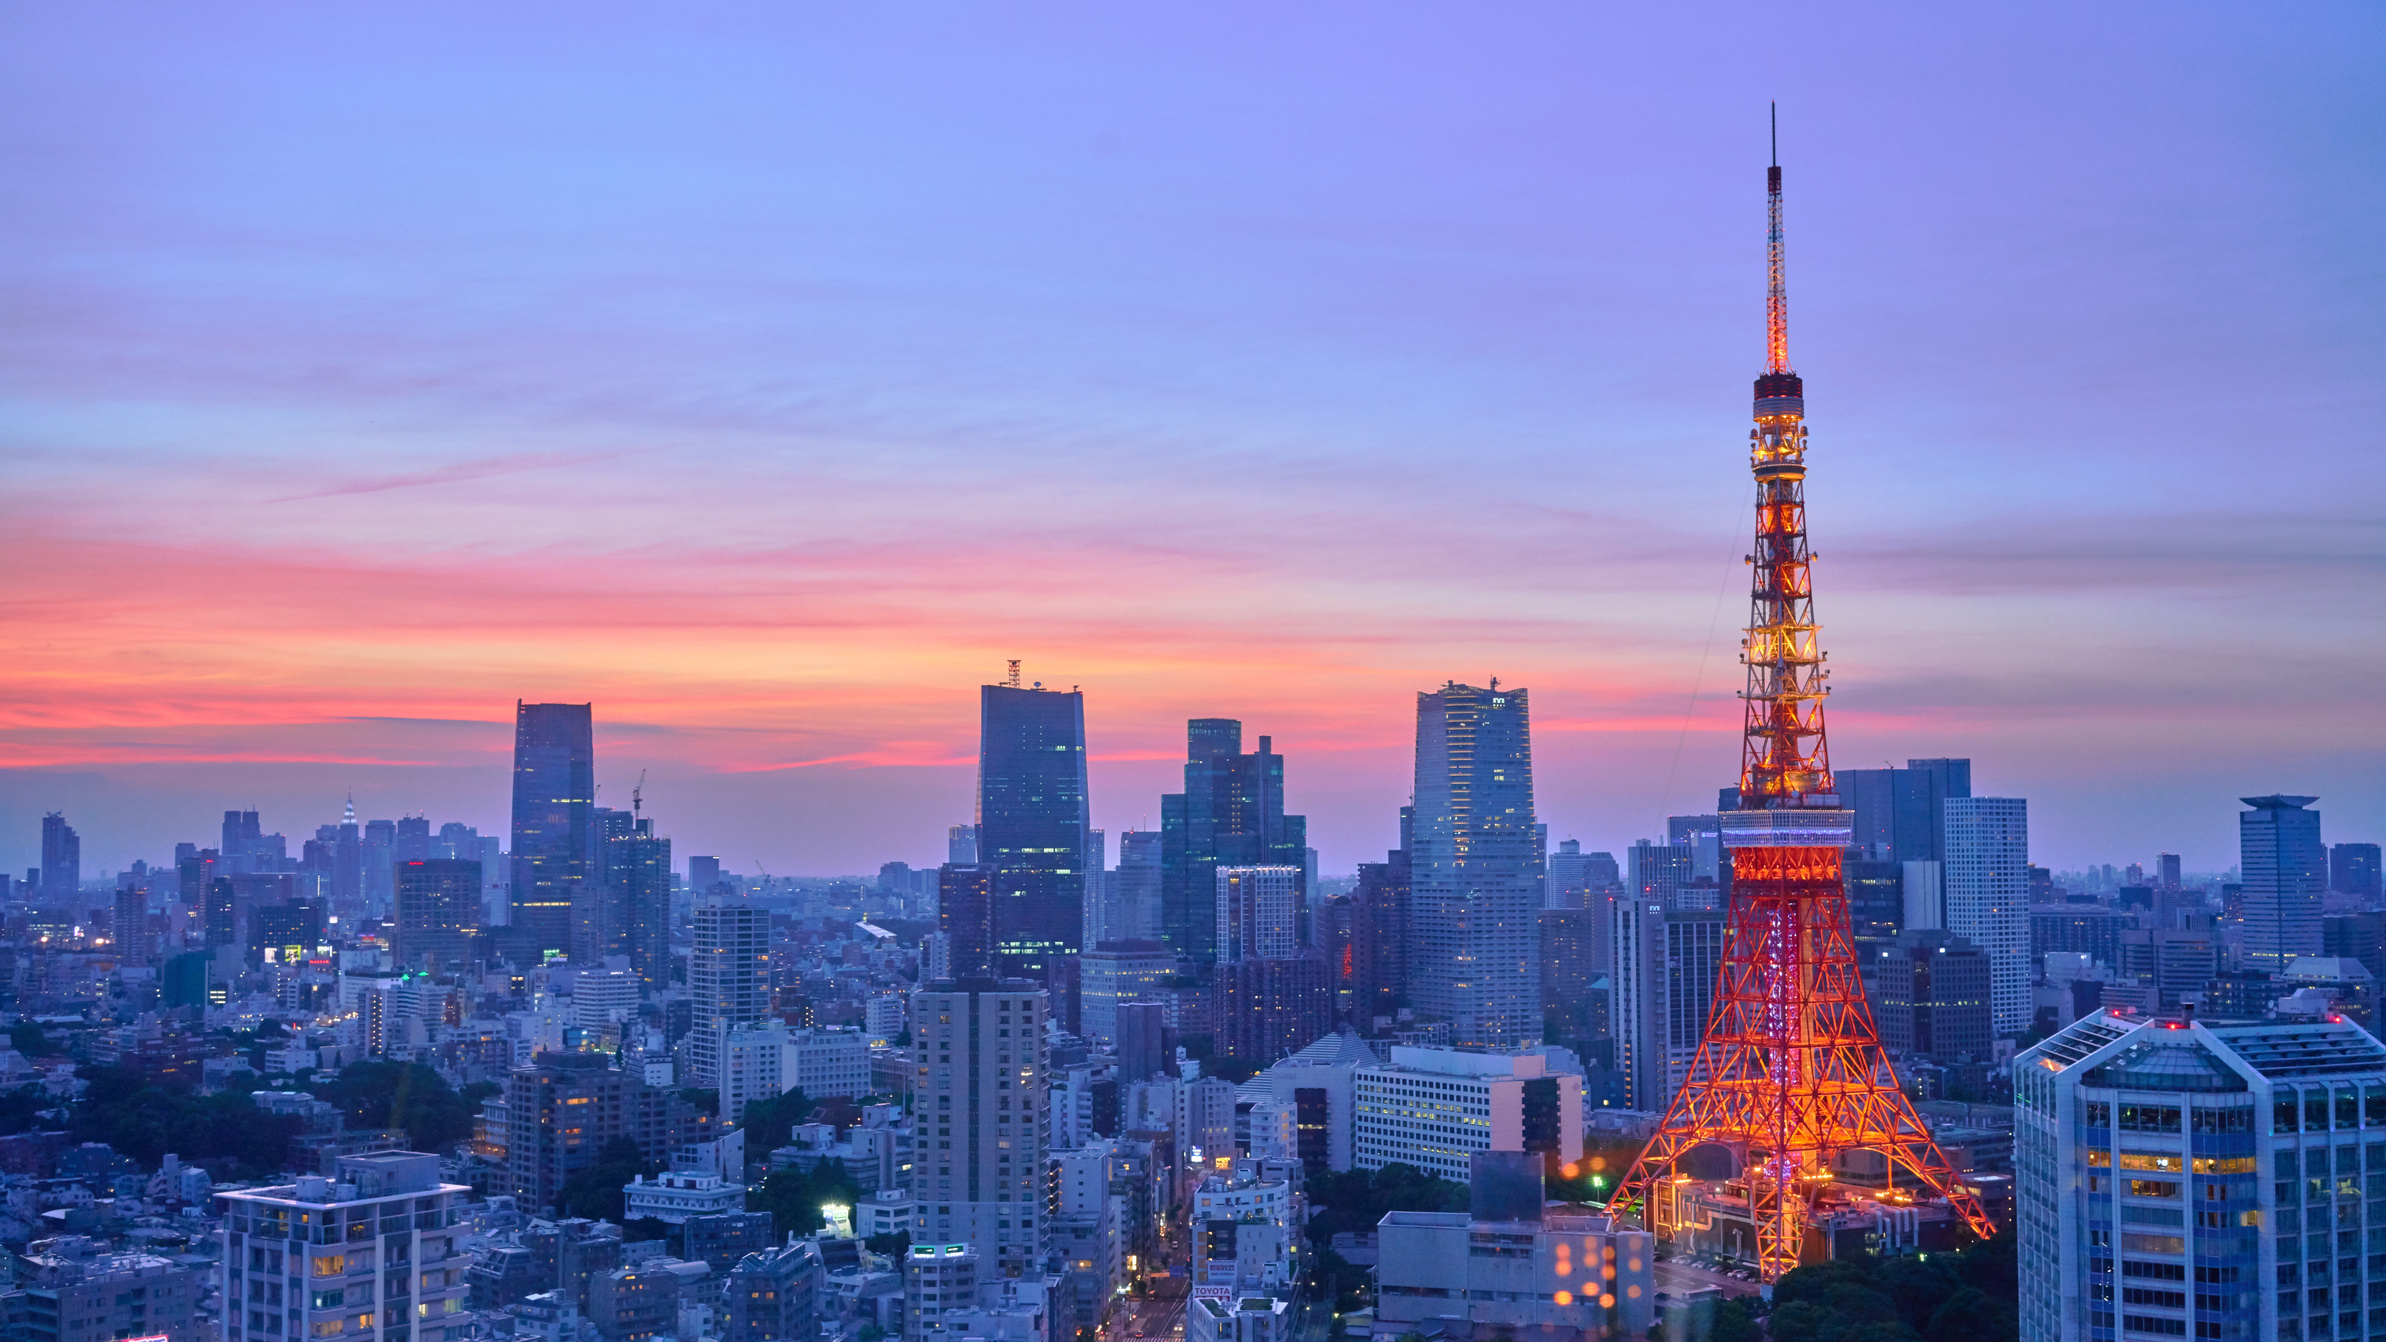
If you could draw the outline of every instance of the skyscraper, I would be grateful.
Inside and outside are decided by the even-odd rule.
[[[1215,872],[1219,866],[1305,866],[1306,818],[1284,812],[1284,760],[1272,750],[1272,738],[1261,736],[1257,752],[1241,752],[1241,723],[1230,718],[1189,719],[1185,792],[1162,796],[1162,941],[1180,956],[1204,964],[1218,958]],[[1306,943],[1306,882],[1296,900],[1300,939]]]
[[[1013,684],[982,686],[977,830],[978,864],[992,868],[994,953],[997,973],[1044,980],[1054,962],[1080,949],[1090,838],[1082,693],[1045,690],[1040,683],[1026,689]]]
[[[459,968],[469,955],[471,938],[479,929],[481,870],[479,862],[443,859],[398,863],[394,871],[396,929],[392,954],[399,968],[409,968],[428,959],[441,968]]]
[[[1500,690],[1495,680],[1488,689],[1448,682],[1442,689],[1418,694],[1413,833],[1410,994],[1421,1015],[1450,1023],[1453,1044],[1510,1048],[1535,1042],[1542,1036],[1537,931],[1539,856],[1536,851],[1527,690]]]
[[[1110,940],[1158,940],[1161,925],[1162,857],[1162,836],[1159,831],[1122,831],[1117,866],[1111,874],[1114,901],[1118,914],[1119,927],[1106,933]]]
[[[1944,801],[1971,795],[1970,760],[1953,758],[1909,759],[1904,768],[1835,770],[1840,794],[1854,814],[1853,848],[1872,861],[1944,861]]]
[[[526,941],[540,951],[570,949],[573,891],[597,878],[592,866],[599,839],[595,816],[592,704],[531,704],[518,702],[512,802],[512,924]]]
[[[2381,846],[2374,843],[2340,843],[2331,846],[2329,852],[2330,888],[2336,892],[2378,899],[2381,895]]]
[[[1399,808],[1399,846],[1387,852],[1385,863],[1360,863],[1352,899],[1369,907],[1362,924],[1374,938],[1368,984],[1372,991],[1366,1001],[1353,1003],[1352,1019],[1363,1029],[1370,1029],[1373,1016],[1390,1016],[1407,1001],[1411,957],[1409,931],[1414,899],[1413,868],[1409,851],[1413,831],[1414,807]]]
[[[1047,1115],[1046,994],[1031,981],[960,978],[929,983],[913,999],[917,1155],[913,1163],[914,1243],[975,1245],[988,1267],[1015,1278],[1041,1268],[1048,1225],[1041,1216]]]
[[[671,839],[654,835],[652,819],[632,814],[625,827],[609,828],[605,847],[605,880],[618,914],[620,952],[628,956],[632,970],[653,990],[669,987],[672,872]]]
[[[79,891],[81,879],[81,861],[79,835],[58,811],[43,816],[41,884],[43,895],[53,898],[73,897]]]
[[[2248,968],[2282,973],[2294,957],[2321,955],[2323,947],[2321,916],[2326,863],[2320,835],[2321,813],[2308,809],[2316,796],[2270,795],[2240,799],[2250,809],[2239,814],[2245,963]]]
[[[1220,963],[1233,963],[1248,959],[1288,959],[1299,948],[1295,938],[1295,914],[1301,881],[1300,868],[1275,866],[1219,867],[1215,874],[1217,925],[1214,942]]]
[[[1610,906],[1611,986],[1610,1015],[1617,1070],[1622,1074],[1627,1108],[1664,1109],[1687,1076],[1709,1022],[1726,933],[1725,912],[1671,908],[1659,900],[1629,896],[1614,900]]]
[[[693,1009],[690,1083],[702,1087],[720,1085],[723,1034],[763,1019],[770,1004],[770,921],[766,909],[741,902],[701,903],[696,907],[689,975]]]
[[[984,977],[992,972],[995,938],[994,918],[993,869],[983,864],[947,864],[939,868],[939,932],[944,938],[943,977]]]
[[[1945,930],[1963,936],[1987,954],[1990,964],[1992,1025],[2000,1038],[2016,1038],[2029,1029],[2032,1020],[2027,808],[2024,799],[1959,796],[1944,799],[1945,855],[1942,872]]]

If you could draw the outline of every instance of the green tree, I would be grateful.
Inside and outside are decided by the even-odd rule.
[[[559,1192],[558,1206],[564,1216],[624,1221],[624,1188],[632,1179],[648,1172],[641,1150],[633,1139],[620,1135],[607,1141],[599,1152],[596,1164],[569,1177]]]
[[[1947,1254],[1926,1258],[1903,1256],[1883,1261],[1873,1274],[1872,1285],[1895,1302],[1900,1318],[1915,1331],[1923,1330],[1941,1305],[1963,1285]]]
[[[439,1154],[470,1137],[478,1102],[454,1091],[435,1069],[417,1063],[363,1062],[344,1067],[335,1079],[312,1083],[312,1093],[342,1110],[351,1129],[396,1128],[404,1130],[411,1149]]]
[[[767,1211],[772,1215],[775,1235],[808,1234],[821,1228],[825,1221],[821,1208],[826,1205],[854,1206],[861,1199],[860,1189],[848,1173],[837,1163],[823,1160],[806,1172],[790,1168],[771,1172],[748,1196],[748,1211]]]
[[[1973,1286],[1966,1286],[1949,1297],[1934,1314],[1923,1334],[1931,1342],[2009,1342],[2018,1335],[2018,1312],[2013,1305]]]
[[[793,1126],[807,1120],[815,1106],[799,1088],[774,1097],[749,1101],[740,1123],[746,1135],[745,1147],[749,1160],[759,1162],[767,1159],[769,1152],[789,1143]]]
[[[280,1171],[299,1119],[260,1111],[244,1092],[197,1096],[156,1086],[136,1071],[118,1066],[86,1066],[78,1072],[89,1084],[83,1097],[69,1112],[68,1131],[75,1142],[103,1142],[147,1167],[154,1167],[171,1151],[194,1163],[221,1166],[222,1176],[263,1179]]]

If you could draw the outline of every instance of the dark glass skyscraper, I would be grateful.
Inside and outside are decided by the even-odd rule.
[[[59,812],[51,812],[43,817],[41,834],[42,846],[41,884],[43,895],[55,898],[71,897],[78,893],[81,879],[80,837]]]
[[[669,938],[673,869],[670,838],[654,835],[652,819],[633,814],[621,818],[627,825],[609,825],[605,848],[605,880],[617,911],[619,953],[626,954],[634,971],[653,989],[660,990],[670,986]]]
[[[977,864],[991,869],[995,973],[1044,980],[1052,961],[1079,950],[1090,836],[1083,694],[1009,685],[982,686],[977,812]]]
[[[1180,956],[1202,964],[1216,961],[1217,898],[1216,871],[1221,866],[1305,866],[1306,817],[1284,813],[1284,762],[1264,735],[1255,753],[1241,752],[1241,722],[1231,719],[1191,719],[1189,723],[1185,792],[1162,796],[1161,941]],[[1302,888],[1295,899],[1296,944],[1309,945],[1307,890]]]
[[[592,704],[518,704],[512,804],[512,866],[511,921],[519,936],[538,951],[570,949],[573,897],[575,887],[589,883],[599,874],[591,870],[600,839],[595,820]]]

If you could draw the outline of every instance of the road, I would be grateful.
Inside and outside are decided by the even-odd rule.
[[[1657,1290],[1676,1300],[1683,1299],[1691,1292],[1711,1287],[1719,1289],[1726,1298],[1758,1295],[1762,1291],[1758,1284],[1733,1278],[1678,1259],[1658,1261],[1654,1266],[1654,1276]]]
[[[1129,1298],[1113,1329],[1112,1336],[1130,1342],[1134,1339],[1169,1339],[1182,1337],[1184,1299],[1162,1300]]]

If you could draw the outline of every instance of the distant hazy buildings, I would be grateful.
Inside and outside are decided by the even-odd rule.
[[[2321,813],[2308,809],[2317,797],[2272,795],[2240,799],[2249,809],[2239,815],[2245,958],[2247,968],[2283,972],[2296,957],[2322,953],[2322,889],[2327,883],[2326,857],[2320,840]]]
[[[480,923],[482,874],[479,861],[429,859],[401,863],[394,869],[395,925],[392,951],[398,967],[409,968],[428,963],[447,970],[463,966]]]
[[[1527,691],[1450,684],[1418,696],[1412,861],[1413,913],[1406,931],[1413,958],[1408,968],[1409,993],[1421,1016],[1449,1023],[1454,1044],[1509,1048],[1539,1042],[1542,1031],[1536,915],[1541,879],[1531,766]]]
[[[1056,963],[1080,949],[1090,851],[1083,694],[1007,684],[982,686],[976,841],[978,864],[991,869],[994,971],[1043,981]]]
[[[62,813],[53,812],[43,815],[41,837],[42,864],[40,871],[41,893],[51,898],[70,897],[79,892],[81,876],[81,854],[78,834],[67,822]]]
[[[600,836],[596,826],[592,708],[590,704],[518,704],[512,799],[512,923],[517,935],[536,950],[570,950],[573,896],[578,887],[593,883]]]
[[[1670,909],[1658,900],[1627,896],[1610,905],[1612,955],[1610,1017],[1616,1065],[1623,1082],[1626,1108],[1653,1110],[1664,1109],[1685,1079],[1705,1033],[1723,953],[1727,913],[1719,910]]]

